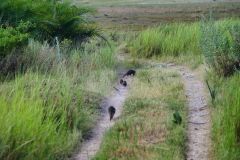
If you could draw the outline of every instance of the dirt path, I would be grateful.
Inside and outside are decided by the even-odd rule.
[[[197,79],[196,75],[195,75],[190,71],[186,68],[182,67],[178,69],[182,76],[185,88],[185,92],[187,97],[188,105],[188,122],[187,139],[188,137],[187,146],[187,160],[206,160],[210,158],[210,149],[211,145],[210,134],[211,129],[210,112],[209,107],[208,109],[206,95],[204,91],[204,83]]]
[[[210,139],[211,131],[211,123],[210,112],[209,108],[207,104],[207,95],[204,89],[205,87],[203,82],[197,78],[195,74],[186,67],[179,66],[173,65],[175,64],[153,63],[151,62],[152,65],[159,68],[164,67],[175,70],[179,72],[181,76],[183,81],[188,104],[187,137],[187,142],[186,147],[187,145],[186,160],[206,160],[210,159],[211,147],[211,137]]]
[[[75,160],[89,160],[94,157],[97,152],[99,149],[105,132],[111,127],[112,127],[121,114],[123,105],[127,96],[128,91],[128,87],[124,87],[119,84],[109,97],[108,97],[102,102],[101,107],[103,110],[101,114],[100,119],[95,127],[92,132],[91,137],[82,144],[80,152],[76,155]],[[108,112],[107,110],[110,105],[114,106],[116,109],[116,113],[112,122],[111,120],[110,122]],[[128,84],[131,80],[131,78],[127,78],[127,79]]]
[[[169,64],[150,62],[149,61],[146,63],[150,63],[152,67],[167,68],[177,71],[181,74],[183,81],[186,95],[188,103],[188,116],[187,142],[187,147],[186,160],[205,160],[209,159],[210,155],[211,140],[210,139],[211,124],[210,117],[210,111],[207,105],[207,100],[206,95],[204,89],[204,83],[200,80],[188,68],[174,65],[175,64]],[[81,147],[82,149],[78,154],[75,159],[78,160],[90,160],[96,154],[100,147],[104,134],[108,129],[114,125],[115,121],[121,114],[123,105],[127,96],[128,91],[128,87],[124,87],[120,85],[117,85],[118,91],[114,90],[112,94],[108,98],[103,101],[102,105],[103,111],[101,117],[97,125],[94,129],[90,139],[83,143]],[[111,104],[117,109],[114,121],[110,122],[108,114],[107,109]],[[131,78],[126,81],[130,82]]]

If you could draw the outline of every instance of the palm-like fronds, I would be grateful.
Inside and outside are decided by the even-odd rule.
[[[49,0],[41,0],[37,1],[29,0],[2,0],[0,7],[0,24],[4,26],[10,26],[15,27],[22,21],[28,21],[32,23],[34,27],[32,27],[29,31],[34,39],[53,41],[54,37],[58,37],[60,41],[64,39],[81,40],[91,36],[96,35],[97,31],[95,26],[84,18],[83,19],[83,15],[92,12],[93,10],[86,8],[81,8],[74,6],[69,3],[65,2],[61,3],[56,1],[50,1],[54,3],[49,3]]]

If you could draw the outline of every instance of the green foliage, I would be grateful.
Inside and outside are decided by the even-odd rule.
[[[211,21],[203,22],[201,27],[202,33],[201,40],[201,44],[202,52],[206,58],[207,63],[212,67],[217,74],[224,76],[228,76],[232,74],[233,74],[236,69],[239,69],[240,57],[240,38],[239,40],[240,34],[240,21],[238,20],[228,19],[230,20],[226,20],[214,22]]]
[[[175,124],[179,124],[179,126],[182,122],[182,118],[178,111],[175,111],[173,114],[173,121]]]
[[[2,57],[6,55],[12,51],[14,49],[20,49],[22,45],[23,45],[27,44],[28,34],[24,33],[22,33],[18,30],[11,27],[7,27],[9,28],[0,28],[0,57]]]
[[[0,110],[0,139],[2,140],[3,146],[0,150],[0,159],[30,159],[56,159],[66,157],[77,143],[79,138],[86,134],[93,122],[95,106],[91,107],[91,103],[90,101],[87,108],[84,102],[84,93],[80,88],[80,84],[73,83],[71,77],[67,77],[62,74],[61,77],[44,75],[42,76],[36,73],[28,73],[22,76],[17,76],[15,80],[0,86],[1,87]]]
[[[219,94],[217,95],[215,104],[216,108],[213,109],[213,135],[215,159],[222,160],[228,159],[231,160],[235,160],[239,159],[240,155],[240,118],[240,91],[239,87],[240,83],[240,76],[238,73],[233,76],[227,79],[219,79],[218,75],[215,79],[219,84],[217,89],[219,90]]]
[[[190,54],[198,55],[200,53],[198,40],[200,36],[199,27],[199,23],[188,24],[182,23],[174,23],[176,24],[171,24],[160,26],[156,28],[151,28],[146,30],[142,32],[130,43],[129,47],[131,52],[134,56],[145,57],[150,57],[155,55],[158,56],[168,55],[173,56],[183,55]]]
[[[96,28],[93,24],[88,22],[83,16],[85,14],[91,12],[91,10],[86,8],[81,8],[74,6],[67,2],[62,2],[46,0],[32,1],[34,0],[2,0],[0,6],[0,12],[1,18],[0,23],[6,26],[11,26],[16,27],[21,21],[28,22],[32,23],[31,27],[28,28],[27,32],[31,33],[32,37],[36,39],[43,40],[53,40],[54,37],[58,37],[61,40],[66,39],[64,38],[75,40],[83,40],[88,37],[98,34]]]
[[[164,56],[182,56],[180,55],[197,56],[203,54],[205,57],[207,62],[214,71],[223,76],[228,76],[234,73],[235,69],[240,69],[240,26],[240,21],[237,19],[224,19],[226,20],[212,21],[204,21],[201,23],[194,23],[188,24],[184,23],[170,24],[148,29],[142,32],[129,43],[129,48],[131,53],[135,56],[141,57]]]
[[[98,47],[89,43],[82,49],[72,49],[66,46],[70,43],[66,42],[60,46],[68,49],[60,53],[62,59],[58,59],[56,47],[30,40],[28,45],[21,56],[21,61],[25,63],[17,68],[25,67],[25,73],[16,73],[15,79],[8,81],[1,81],[0,90],[0,159],[6,159],[17,160],[19,159],[30,160],[34,159],[39,160],[48,159],[46,160],[65,159],[69,158],[76,147],[88,133],[90,128],[92,128],[97,119],[100,100],[110,90],[110,85],[115,78],[115,73],[111,69],[114,65],[114,58],[113,51],[104,43]]]

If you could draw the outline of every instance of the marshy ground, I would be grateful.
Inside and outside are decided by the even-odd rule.
[[[211,12],[213,12],[213,16],[215,19],[231,17],[240,17],[240,5],[237,0],[230,1],[226,0],[220,1],[216,0],[216,1],[209,0],[201,1],[195,0],[197,1],[191,0],[187,1],[183,0],[167,1],[162,0],[142,1],[138,0],[134,1],[114,1],[110,0],[102,1],[79,1],[75,0],[75,3],[78,4],[87,6],[92,7],[92,6],[97,8],[97,12],[93,19],[97,21],[103,28],[112,29],[117,28],[123,30],[140,30],[147,27],[152,26],[175,22],[190,22],[197,21],[201,20],[204,15],[206,16]]]

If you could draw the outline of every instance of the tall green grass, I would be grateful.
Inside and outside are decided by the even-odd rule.
[[[224,159],[235,160],[239,159],[240,155],[240,137],[240,129],[239,121],[240,123],[239,109],[240,111],[239,103],[240,105],[239,96],[240,92],[239,87],[239,64],[240,60],[239,53],[240,45],[239,41],[240,29],[240,20],[229,19],[215,22],[211,21],[202,23],[201,29],[202,31],[201,44],[202,52],[204,55],[207,63],[213,71],[214,76],[210,75],[213,84],[214,96],[213,101],[214,106],[212,114],[213,124],[213,139],[214,153],[213,155],[214,159],[222,160]],[[229,78],[222,78],[227,77]]]
[[[240,91],[239,89],[240,49],[239,37],[240,33],[240,23],[239,19],[227,19],[215,21],[211,20],[194,23],[186,24],[170,24],[154,28],[148,29],[145,31],[139,33],[129,44],[130,51],[133,56],[142,57],[158,57],[163,60],[166,55],[174,58],[181,57],[188,63],[190,62],[189,57],[194,61],[199,61],[198,56],[204,56],[207,67],[209,67],[211,71],[210,73],[216,75],[212,77],[212,83],[210,86],[214,91],[214,106],[212,115],[213,123],[213,127],[212,134],[214,150],[213,157],[216,159],[226,159],[237,160],[240,156],[239,143],[240,145],[240,127],[239,123],[240,119],[239,114],[239,95]]]
[[[32,73],[28,73],[23,76],[16,77],[14,82],[5,83],[1,85],[0,112],[1,135],[0,138],[0,158],[3,159],[47,159],[54,159],[62,157],[72,149],[80,137],[82,133],[77,131],[77,129],[83,131],[88,127],[92,120],[90,116],[92,108],[83,108],[81,102],[82,99],[80,90],[72,90],[73,85],[69,86],[69,80],[64,78],[58,79],[47,77]]]
[[[225,19],[216,21],[210,20],[200,22],[190,23],[180,23],[168,24],[153,28],[150,28],[140,33],[135,37],[131,39],[128,45],[130,52],[133,56],[140,57],[159,57],[164,59],[164,57],[190,57],[190,59],[198,59],[202,60],[201,56],[204,55],[205,58],[208,65],[212,68],[219,74],[226,76],[232,74],[235,68],[239,68],[239,33],[240,23],[239,19]],[[189,62],[188,58],[185,59]]]
[[[214,83],[218,83],[217,91],[217,99],[215,102],[215,106],[212,113],[213,123],[213,137],[214,155],[214,159],[221,160],[229,159],[230,160],[238,160],[240,156],[240,114],[239,116],[240,108],[240,98],[239,100],[240,92],[239,86],[240,84],[240,77],[239,72],[230,78],[226,79],[222,79],[218,77],[214,78],[216,82]]]
[[[190,54],[196,55],[200,54],[199,42],[200,34],[200,28],[199,23],[188,24],[186,23],[176,23],[174,24],[169,24],[161,26],[154,28],[150,28],[142,32],[129,44],[130,52],[135,56],[141,57],[162,56],[166,55],[169,56],[176,56]]]
[[[58,47],[40,43],[32,40],[19,59],[20,63],[16,67],[15,76],[11,79],[6,78],[0,84],[0,159],[9,160],[25,159],[23,160],[41,159],[67,159],[88,133],[93,126],[97,119],[100,100],[104,97],[111,88],[110,85],[115,79],[115,73],[114,69],[115,63],[113,51],[114,45],[111,50],[104,42],[99,47],[93,43],[87,43],[80,49],[73,49],[67,45],[60,46],[60,53]]]
[[[239,69],[240,59],[240,54],[239,56],[240,48],[240,21],[238,20],[230,19],[226,19],[228,20],[217,21],[215,22],[211,21],[203,22],[201,26],[202,35],[201,38],[201,45],[202,53],[204,54],[207,64],[218,74],[224,76],[228,76],[234,73],[236,69]]]

